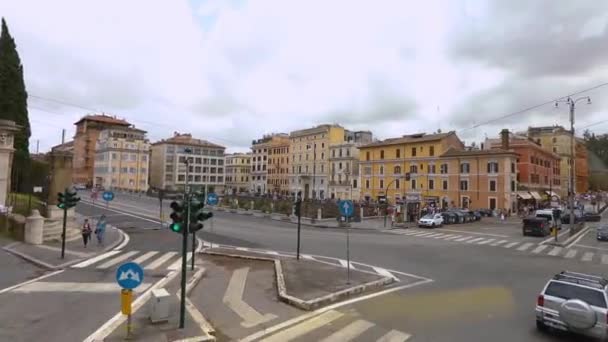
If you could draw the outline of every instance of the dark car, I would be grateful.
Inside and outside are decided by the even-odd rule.
[[[597,222],[601,221],[601,215],[597,213],[585,212],[583,218],[585,222]]]
[[[446,211],[441,213],[442,216],[444,221],[442,222],[445,224],[453,224],[457,222],[458,218],[458,216],[454,213]]]
[[[547,218],[541,217],[536,217],[533,216],[525,218],[524,217],[522,231],[524,236],[532,235],[535,236],[539,236],[543,237],[550,234],[550,225]]]
[[[483,216],[481,212],[477,210],[478,211],[473,211],[473,214],[475,218],[475,221],[480,221],[482,217]]]
[[[608,225],[602,225],[597,228],[597,234],[596,236],[598,241],[608,241]]]
[[[454,223],[464,223],[466,222],[466,218],[464,214],[461,212],[457,210],[453,210],[449,212],[452,213],[455,215],[456,215],[457,219]]]
[[[574,223],[579,223],[584,221],[584,217],[580,210],[575,210],[574,213]],[[565,224],[569,224],[570,222],[570,212],[571,211],[567,210],[562,213],[561,217],[561,221]]]
[[[474,219],[474,215],[472,213],[469,209],[459,209],[458,212],[462,213],[462,214],[464,218],[464,222],[472,222],[476,219]]]

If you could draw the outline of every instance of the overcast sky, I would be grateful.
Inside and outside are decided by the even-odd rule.
[[[465,129],[491,119],[608,81],[608,1],[586,0],[458,0],[392,1],[314,0],[298,1],[276,0],[227,0],[155,1],[9,0],[0,2],[0,15],[6,18],[24,65],[32,133],[32,151],[38,138],[42,152],[61,141],[61,128],[66,128],[70,137],[74,134],[74,121],[93,110],[114,114],[148,131],[152,141],[171,136],[174,131],[186,132],[229,147],[229,151],[246,150],[253,139],[270,132],[286,132],[322,123],[339,123],[351,130],[368,129],[381,139],[411,133],[456,130],[467,143],[496,135],[504,127],[517,131],[531,125],[567,124],[567,108],[549,105],[472,129]],[[608,85],[582,94],[591,96],[594,104],[578,106],[577,128],[608,118]],[[608,123],[589,127],[600,133],[608,132]]]

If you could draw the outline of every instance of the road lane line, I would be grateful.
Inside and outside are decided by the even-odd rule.
[[[38,281],[43,279],[48,278],[57,274],[64,272],[64,270],[59,270],[52,272],[33,279],[5,288],[1,290],[0,289],[0,294],[19,288],[19,287],[27,285]]]
[[[531,251],[531,253],[536,254],[538,254],[548,247],[548,245],[541,245],[535,248],[535,249]]]
[[[510,236],[507,235],[496,234],[490,233],[483,233],[471,231],[464,231],[452,229],[447,229],[443,228],[440,230],[447,232],[461,233],[479,235],[484,235],[490,237],[506,238]]]
[[[513,242],[508,244],[507,244],[503,247],[506,248],[511,248],[519,244],[521,242]]]
[[[434,233],[422,233],[424,234],[414,235],[417,237],[428,237],[430,235],[436,234]]]
[[[137,263],[139,264],[144,262],[150,258],[160,252],[156,251],[150,251],[146,253],[133,260],[133,262]]]
[[[516,249],[519,251],[524,251],[528,249],[529,248],[534,245],[534,243],[528,242],[529,243],[525,243]]]
[[[375,324],[365,320],[359,319],[349,324],[343,328],[335,332],[329,336],[321,340],[321,342],[345,342],[350,341],[359,336],[367,330],[374,326]]]
[[[495,242],[489,245],[492,246],[498,246],[507,242],[509,241],[507,240],[502,240]]]
[[[555,256],[559,255],[559,253],[564,249],[561,247],[557,246],[553,248],[553,249],[547,254],[551,256]]]
[[[261,314],[243,300],[243,296],[248,273],[249,271],[249,267],[245,267],[234,270],[230,279],[225,293],[223,299],[223,303],[227,305],[232,311],[242,318],[241,327],[250,328],[277,318],[277,316],[273,314]]]
[[[577,250],[569,250],[564,257],[569,259],[574,257],[577,253]]]
[[[411,336],[412,335],[396,330],[391,330],[375,342],[404,342],[408,340]]]
[[[445,235],[444,233],[439,233],[437,234],[438,233],[427,236],[429,238],[433,238]]]
[[[344,315],[338,311],[330,310],[317,316],[292,327],[282,331],[260,341],[264,342],[284,342],[291,341],[312,331],[332,322],[337,319]]]
[[[565,241],[565,247],[568,248],[569,248],[577,243],[590,231],[590,227],[586,227],[581,230],[581,231],[577,233],[573,236],[569,238]],[[570,239],[574,240],[571,242],[569,242]],[[577,234],[579,234],[578,236],[577,238]]]
[[[465,242],[468,243],[472,243],[486,239],[484,238],[476,238],[468,241]]]
[[[478,245],[483,245],[491,242],[497,240],[495,239],[488,239],[486,240],[477,242]]]
[[[339,258],[340,265],[346,269],[348,264],[346,260],[340,259]],[[351,261],[350,264],[350,268],[354,270],[356,270],[356,269],[353,265]]]
[[[603,254],[601,259],[601,263],[604,264],[608,264],[608,255],[604,254]]]
[[[463,236],[461,235],[453,235],[453,236],[445,238],[444,240],[448,241],[451,240],[455,239],[460,238]]]
[[[76,292],[93,293],[115,293],[120,292],[121,287],[116,282],[106,283],[99,283],[93,282],[89,283],[85,282],[35,282],[15,289],[10,292],[21,293],[58,292],[68,292],[72,293]],[[144,283],[133,290],[136,292],[143,292],[152,284],[148,283]]]
[[[300,256],[304,259],[311,260],[315,260],[311,255],[305,254],[300,254]]]
[[[452,236],[454,236],[454,234],[443,234],[443,236],[437,237],[434,238],[436,239],[446,239]]]
[[[96,267],[99,269],[105,269],[110,267],[123,261],[128,259],[139,252],[140,251],[129,251],[110,260]]]
[[[274,251],[265,251],[266,254],[278,256],[279,254],[278,252]]]
[[[375,272],[383,276],[387,277],[391,277],[397,281],[401,281],[389,271],[383,268],[377,267],[372,267]]]
[[[474,238],[470,236],[465,236],[465,237],[454,240],[455,241],[460,242],[468,240]]]
[[[158,258],[151,263],[144,267],[144,269],[148,269],[148,270],[157,268],[158,267],[174,256],[177,255],[177,252],[168,252]]]
[[[580,259],[583,261],[588,262],[592,260],[594,253],[592,252],[585,252],[582,258]]]
[[[243,251],[249,251],[249,248],[243,247],[236,247],[236,250]]]
[[[97,256],[93,258],[89,259],[77,264],[70,266],[73,268],[83,268],[112,256],[121,252],[121,251],[117,250],[113,250]]]
[[[182,265],[182,258],[180,257],[178,257],[178,259],[167,267],[168,270],[172,270],[176,271],[181,269]],[[191,260],[192,256],[192,253],[188,251],[186,259],[186,263],[187,263]]]
[[[123,241],[117,246],[112,250],[120,250],[126,246],[129,242],[130,241],[130,237],[128,234],[121,230],[115,227],[114,227],[123,237]]]

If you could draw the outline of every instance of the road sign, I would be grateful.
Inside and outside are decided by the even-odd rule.
[[[103,200],[104,200],[108,202],[113,200],[114,198],[114,193],[110,191],[104,191],[102,196]]]
[[[43,189],[43,187],[41,186],[34,186],[33,188],[33,192],[36,193],[41,193]]]
[[[352,201],[348,200],[341,200],[338,205],[339,207],[340,213],[341,215],[346,217],[350,217],[353,215],[354,211],[354,205]]]
[[[119,285],[120,286],[125,289],[132,289],[137,287],[143,282],[144,274],[143,269],[137,263],[131,262],[123,264],[117,269],[116,274],[116,280]]]
[[[209,193],[207,196],[207,204],[212,205],[217,205],[218,201],[218,198],[216,194],[214,193]]]

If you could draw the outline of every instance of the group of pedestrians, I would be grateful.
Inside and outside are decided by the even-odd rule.
[[[91,239],[91,234],[94,233],[97,238],[98,245],[104,245],[104,237],[106,229],[106,219],[105,215],[101,215],[95,226],[95,230],[93,231],[90,224],[89,219],[85,219],[81,230],[84,246],[86,248],[88,243]]]

